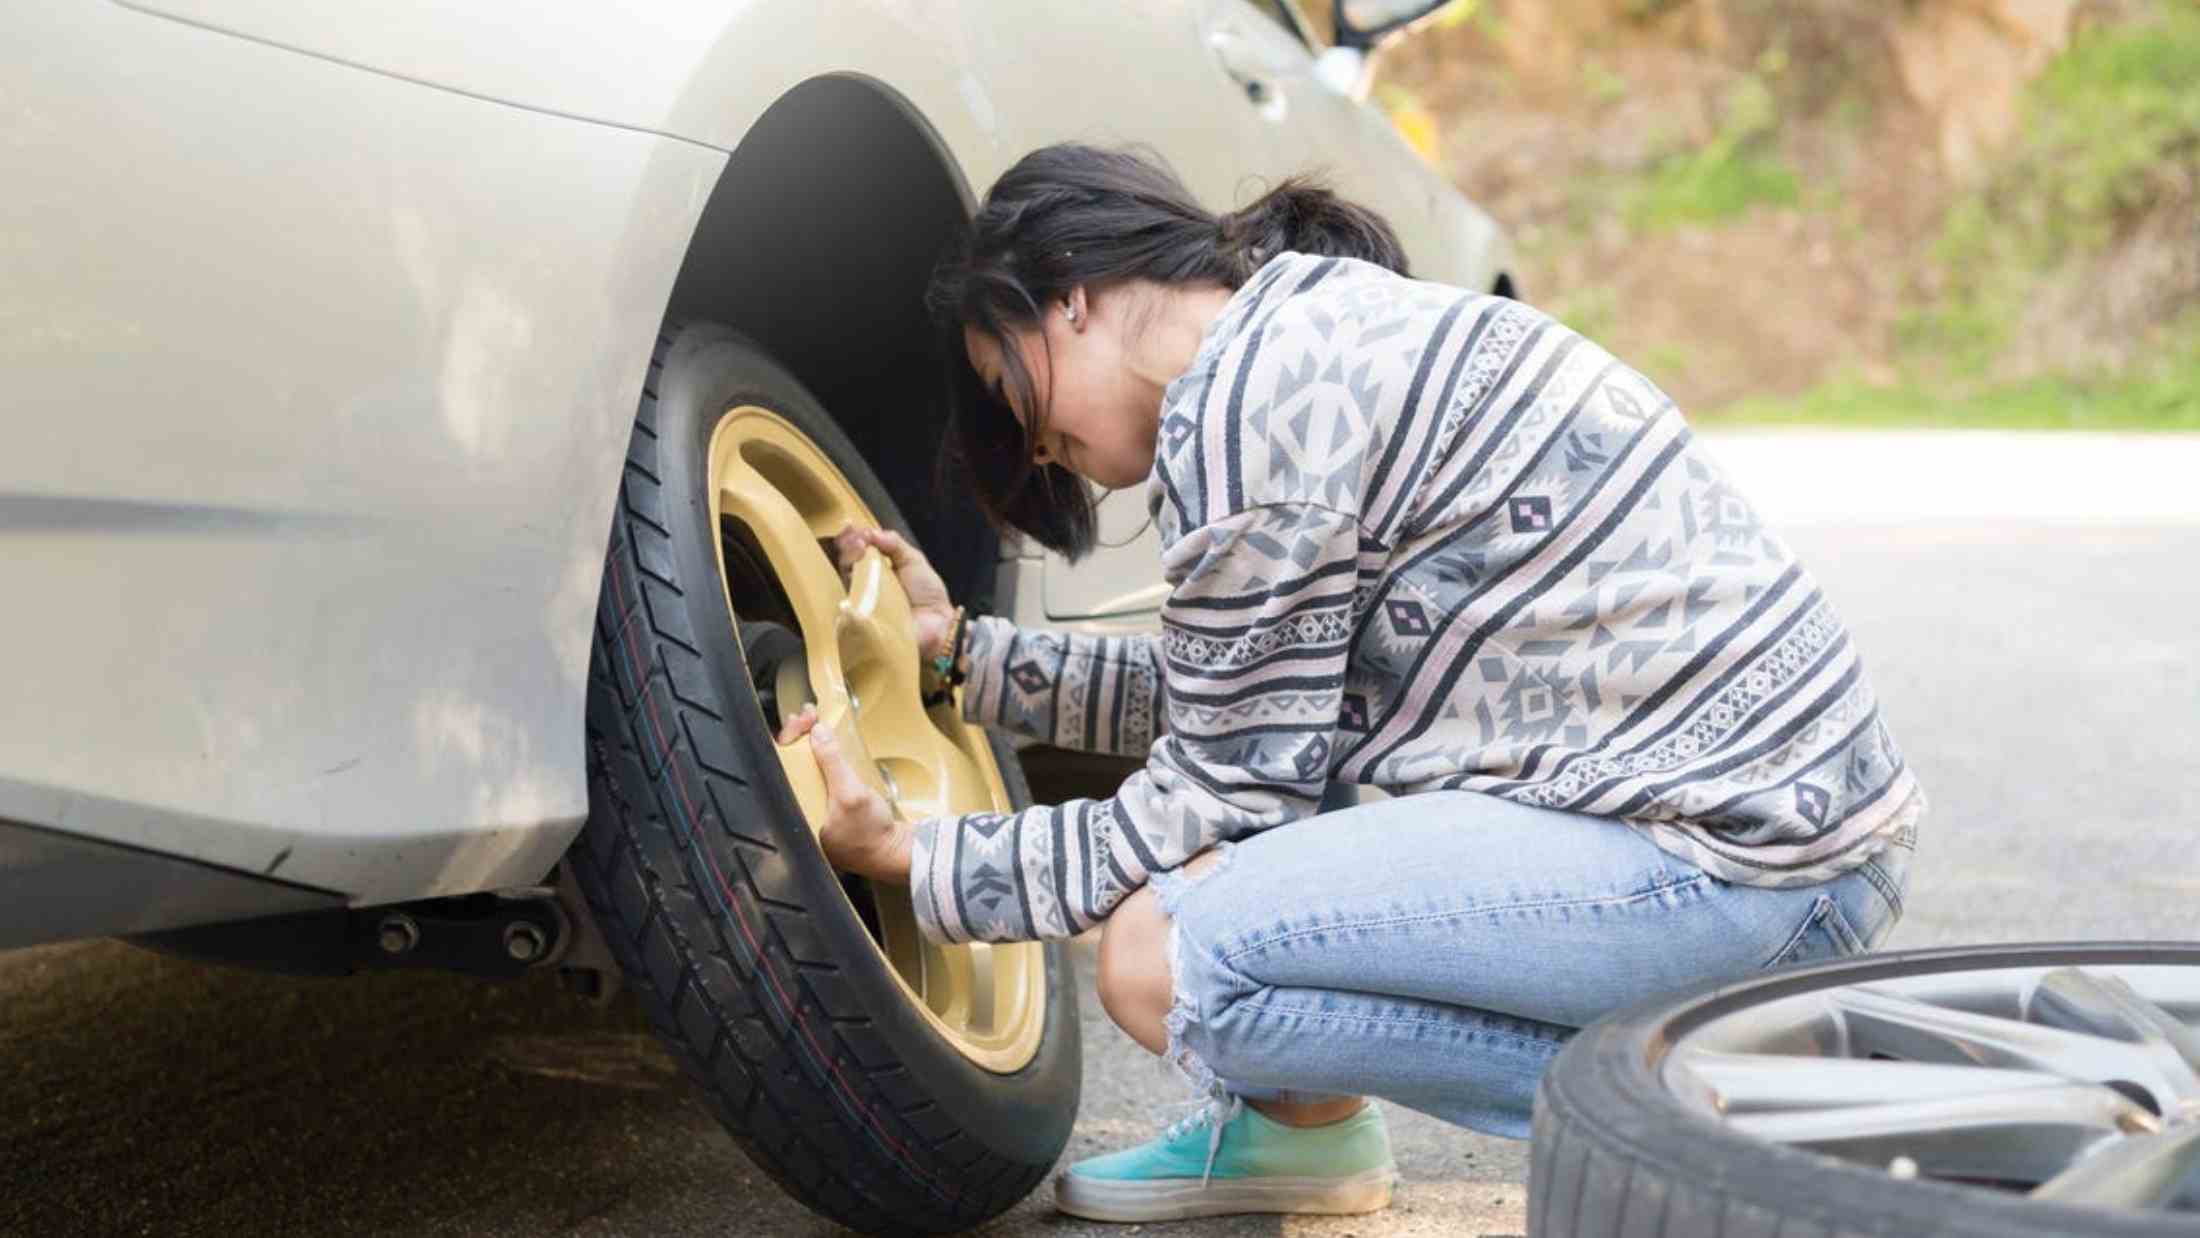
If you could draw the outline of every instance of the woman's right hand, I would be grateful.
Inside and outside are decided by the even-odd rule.
[[[842,577],[847,580],[866,549],[876,546],[892,566],[911,607],[920,653],[928,659],[944,653],[954,625],[955,609],[944,582],[922,553],[894,531],[881,528],[862,528],[850,521],[834,539],[836,556]]]

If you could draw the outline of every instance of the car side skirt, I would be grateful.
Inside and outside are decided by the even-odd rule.
[[[147,932],[193,925],[344,906],[344,897],[329,891],[147,850],[0,820],[0,950],[74,938]]]

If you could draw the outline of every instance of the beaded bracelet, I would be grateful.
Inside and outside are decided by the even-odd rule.
[[[943,681],[938,689],[923,696],[922,702],[926,709],[948,701],[954,687],[964,683],[967,675],[959,668],[967,627],[967,614],[963,607],[958,606],[947,653],[935,656],[931,661],[932,671]]]

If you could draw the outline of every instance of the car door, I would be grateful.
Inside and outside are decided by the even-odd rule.
[[[1201,40],[1218,67],[1226,92],[1236,97],[1239,123],[1249,150],[1257,152],[1264,172],[1274,179],[1298,171],[1322,170],[1339,193],[1382,214],[1392,225],[1418,267],[1439,261],[1437,241],[1428,230],[1434,191],[1449,189],[1416,155],[1378,110],[1324,85],[1313,73],[1320,38],[1291,0],[1192,0],[1191,9]]]
[[[1416,153],[1382,111],[1325,85],[1315,73],[1316,57],[1327,51],[1326,33],[1305,18],[1301,0],[1189,0],[1202,40],[1226,87],[1243,105],[1233,109],[1249,158],[1269,181],[1296,171],[1320,170],[1343,196],[1377,211],[1395,228],[1416,277],[1487,290],[1505,259],[1504,240],[1492,219],[1464,198],[1443,173]],[[1263,187],[1248,186],[1239,196],[1246,200]]]

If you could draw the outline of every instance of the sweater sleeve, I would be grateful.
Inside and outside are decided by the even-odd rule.
[[[1361,537],[1353,515],[1311,503],[1278,503],[1238,511],[1199,528],[1167,548],[1163,568],[1174,589],[1163,610],[1160,650],[1167,681],[1165,731],[1151,743],[1146,763],[1110,798],[917,822],[911,880],[913,906],[922,932],[939,941],[1010,941],[1070,937],[1098,923],[1155,871],[1172,869],[1207,846],[1309,816],[1316,811],[1329,774],[1354,619]]]
[[[978,616],[970,621],[967,638],[968,670],[960,702],[965,720],[999,728],[1063,748],[1133,757],[1146,756],[1154,739],[1166,729],[1161,707],[1163,681],[1156,638],[1146,634],[1101,637],[1079,633],[1024,630],[1001,616]]]

